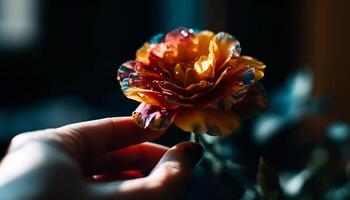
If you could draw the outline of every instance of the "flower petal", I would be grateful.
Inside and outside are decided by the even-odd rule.
[[[148,41],[149,42],[144,43],[142,47],[141,48],[137,50],[136,55],[136,61],[141,62],[145,64],[149,64],[150,63],[149,58],[150,53],[152,49],[153,48],[159,43],[163,41],[164,41],[164,34],[158,34],[154,36]]]
[[[150,90],[143,89],[135,87],[131,87],[122,91],[124,92],[124,93],[127,98],[132,99],[141,103],[145,103],[150,105],[159,106],[163,106],[167,105],[164,99],[162,94],[159,92],[154,91]]]
[[[221,110],[210,108],[203,109],[195,108],[184,108],[178,112],[175,118],[175,124],[180,128],[185,131],[189,132],[193,132],[197,134],[204,134],[204,133],[212,135],[226,135],[232,133],[239,125],[239,119],[237,115],[233,112],[228,110]]]
[[[242,100],[249,89],[261,76],[265,67],[263,63],[251,57],[245,56],[240,56],[242,57],[233,58],[228,62],[225,71],[220,74],[222,78],[221,82],[214,88],[201,97],[197,103],[197,106],[205,106],[211,104],[210,106],[213,107],[225,108],[230,107],[235,104]],[[222,101],[226,101],[227,100],[232,103],[226,105],[222,107]],[[257,72],[261,72],[258,78],[257,76]]]
[[[166,97],[158,86],[157,79],[157,74],[150,71],[146,72],[141,70],[142,74],[139,73],[134,70],[140,63],[133,61],[128,61],[119,67],[118,72],[117,78],[120,82],[121,88],[126,96],[131,99],[135,100],[139,102],[144,103],[151,105],[172,108],[178,107],[179,106],[168,101]]]
[[[198,74],[195,69],[191,68],[187,68],[185,74],[184,83],[184,87],[187,87],[193,84],[194,84],[198,83],[201,79],[199,75]]]
[[[194,65],[194,68],[198,74],[201,78],[201,80],[210,79],[214,78],[216,72],[220,73],[220,71],[232,57],[239,57],[241,49],[238,40],[228,33],[221,32],[217,34],[211,40],[209,44],[207,42],[208,53],[200,56]]]
[[[211,43],[209,48],[215,55],[216,59],[217,59],[215,64],[216,68],[216,72],[218,72],[221,68],[225,66],[228,61],[233,57],[239,57],[241,52],[241,49],[239,41],[233,36],[229,34],[224,32],[219,32],[221,33],[216,34]]]
[[[214,71],[214,67],[216,59],[214,53],[210,52],[208,56],[204,55],[199,58],[194,65],[194,68],[196,72],[200,78],[200,80],[212,79],[215,74]]]
[[[150,63],[149,59],[149,55],[151,51],[151,50],[155,45],[153,44],[145,43],[141,48],[137,50],[136,54],[136,58],[135,60],[139,62],[141,62],[145,64],[149,64]]]
[[[209,51],[209,45],[214,36],[214,33],[210,31],[208,31],[204,30],[206,31],[201,31],[195,34],[198,39],[197,50],[196,55],[197,53],[197,58],[198,58],[203,55],[208,55]]]
[[[207,92],[213,84],[213,83],[203,80],[197,83],[193,84],[190,85],[185,88],[179,86],[171,82],[167,81],[159,81],[159,85],[158,85],[162,90],[167,91],[170,93],[176,94],[180,96],[181,98],[186,99],[190,98],[192,99],[194,94],[195,95],[201,93]]]
[[[265,90],[262,84],[258,83],[252,86],[247,93],[244,99],[233,106],[233,110],[237,113],[242,117],[249,118],[255,116],[259,114],[266,109],[267,105],[267,101],[266,94]]]
[[[198,41],[197,37],[193,34],[191,30],[186,28],[179,28],[167,34],[165,38],[165,42],[168,48],[173,52],[175,57],[177,58],[176,61],[179,62],[189,61],[193,59],[194,57],[194,53],[196,52],[197,48]]]
[[[161,42],[152,48],[149,54],[150,65],[159,67],[163,69],[173,69],[177,63],[185,62],[189,62],[193,60],[195,53],[197,49],[197,43],[198,45],[197,39],[190,29],[184,28],[180,28],[168,33],[165,37],[164,42]]]
[[[137,124],[144,129],[149,128],[153,130],[161,131],[166,129],[173,123],[176,112],[176,110],[167,109],[155,106],[148,105],[143,103],[138,106],[138,107],[132,114],[132,116],[136,124]]]
[[[130,74],[135,72],[134,70],[134,66],[136,62],[132,60],[131,60],[129,61],[128,61],[124,63],[120,66],[119,66],[118,70],[117,79],[119,81],[123,81],[123,79],[128,78]]]
[[[183,65],[185,64],[180,63],[176,64],[176,65],[174,69],[174,75],[175,83],[178,85],[183,86],[185,77],[185,72],[186,66]]]

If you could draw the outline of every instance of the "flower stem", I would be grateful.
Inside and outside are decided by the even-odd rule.
[[[200,135],[196,134],[193,132],[191,132],[190,141],[192,142],[199,143],[200,141]]]

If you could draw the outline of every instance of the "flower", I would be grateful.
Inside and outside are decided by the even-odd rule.
[[[264,75],[265,65],[254,58],[246,56],[240,56],[241,49],[238,40],[230,34],[223,32],[215,34],[210,31],[200,31],[184,28],[179,28],[165,35],[161,34],[155,36],[147,42],[137,51],[135,60],[128,61],[119,67],[117,78],[125,95],[131,99],[141,102],[140,106],[133,112],[133,118],[138,125],[144,128],[149,128],[157,130],[164,130],[174,123],[183,130],[199,134],[224,135],[231,133],[238,127],[240,119],[243,115],[254,113],[267,105],[261,87],[257,83]]]

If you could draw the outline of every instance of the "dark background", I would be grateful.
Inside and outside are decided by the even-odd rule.
[[[333,88],[347,89],[346,82],[347,63],[339,60],[348,45],[338,39],[338,43],[333,42],[337,35],[325,33],[329,24],[348,40],[345,33],[349,30],[340,23],[332,23],[345,17],[337,13],[337,9],[343,9],[344,4],[327,3],[319,4],[315,0],[301,1],[287,0],[283,1],[275,0],[262,1],[258,0],[233,1],[225,0],[158,0],[142,1],[136,0],[120,1],[110,0],[98,1],[76,0],[47,1],[41,0],[0,0],[0,69],[0,152],[4,152],[11,138],[18,133],[39,129],[55,127],[70,123],[104,117],[129,115],[138,104],[124,97],[115,78],[117,67],[126,60],[133,59],[136,51],[145,41],[158,32],[168,32],[174,28],[182,26],[228,32],[237,37],[241,43],[243,54],[253,56],[265,62],[267,66],[266,75],[263,82],[268,91],[284,83],[287,75],[301,66],[310,66],[316,76],[316,94],[327,95],[335,95],[339,101],[340,108],[333,115],[348,119],[346,98],[342,92],[335,93]],[[21,36],[27,40],[11,39],[12,34],[4,34],[13,26],[3,26],[6,21],[11,25],[21,20],[16,14],[22,12],[18,7],[26,1],[28,5],[20,9],[32,9],[32,14],[24,15],[24,18],[35,25],[35,33],[31,35],[23,31]],[[171,145],[189,136],[176,134],[177,129],[173,129],[159,140],[160,143]],[[331,60],[338,60],[337,65],[331,67],[334,73],[330,73]],[[11,19],[6,14],[9,8],[15,19]],[[325,84],[328,78],[333,80],[332,75],[337,78],[330,84]],[[331,56],[326,56],[328,51],[334,52]],[[333,48],[334,43],[337,48]]]
[[[276,170],[302,170],[312,150],[322,144],[330,123],[340,121],[349,138],[350,100],[348,78],[350,71],[348,56],[348,49],[350,45],[349,7],[350,1],[344,0],[329,1],[305,0],[153,0],[146,1],[136,0],[105,0],[101,1],[83,0],[62,0],[58,1],[40,0],[0,0],[0,158],[5,152],[12,137],[23,132],[56,127],[71,123],[113,116],[128,116],[139,104],[126,98],[123,94],[116,79],[117,66],[130,59],[134,59],[136,50],[153,35],[161,32],[165,33],[177,27],[186,27],[228,32],[238,38],[242,47],[242,54],[253,56],[264,62],[267,66],[263,83],[271,101],[266,113],[280,114],[280,119],[291,114],[304,113],[310,110],[307,97],[290,94],[288,78],[300,69],[310,69],[311,78],[304,79],[312,82],[312,97],[316,99],[318,109],[323,112],[312,115],[291,117],[282,123],[293,124],[280,130],[277,136],[264,145],[254,144],[252,121],[243,122],[243,128],[231,138],[232,145],[227,148],[215,146],[229,152],[229,158],[245,167],[249,178],[255,182],[258,160],[262,155]],[[219,198],[225,185],[224,176],[219,183],[211,181],[203,171],[193,186],[200,189],[194,190],[192,196],[207,199]],[[175,127],[171,127],[169,131],[155,142],[170,146],[189,138],[189,134],[182,133]],[[282,88],[282,107],[277,96],[271,95],[276,88]],[[303,91],[308,85],[298,85],[297,91]],[[298,99],[305,102],[305,107],[299,106]],[[238,187],[227,187],[235,193]],[[278,126],[277,122],[268,124],[271,127]],[[331,175],[322,171],[327,180]],[[318,195],[322,192],[315,192],[312,185],[312,193]],[[339,172],[339,168],[325,172]],[[322,182],[316,180],[314,185]],[[338,142],[335,146],[342,147]]]

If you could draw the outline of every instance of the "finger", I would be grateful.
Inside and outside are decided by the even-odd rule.
[[[86,172],[89,175],[95,175],[105,173],[114,173],[127,170],[140,170],[144,174],[149,173],[156,165],[169,148],[165,146],[147,142],[145,143],[139,144],[128,147],[124,149],[110,152],[95,160],[88,165]]]
[[[72,153],[80,159],[92,158],[112,150],[121,149],[131,145],[153,140],[160,136],[163,132],[158,132],[147,129],[143,129],[137,126],[133,121],[131,117],[117,117],[115,118],[109,118],[91,121],[68,125],[57,129],[57,133],[63,138],[63,142]]]
[[[186,190],[192,175],[192,170],[198,162],[203,154],[203,150],[201,146],[197,143],[189,142],[185,142],[177,145],[168,151],[153,170],[148,178],[150,182],[158,181],[159,185],[157,189],[163,198],[164,195],[173,194],[173,199],[181,199],[185,193]]]
[[[182,199],[183,197],[191,177],[192,169],[199,160],[203,152],[202,147],[198,144],[190,142],[184,142],[186,143],[181,143],[172,148],[166,153],[152,172],[148,177],[121,182],[117,182],[106,184],[94,185],[93,191],[96,198],[106,199],[126,199],[130,200],[143,199],[147,200],[150,199],[154,200],[173,199]]]
[[[137,170],[128,170],[126,171],[122,171],[106,173],[99,175],[95,175],[90,178],[92,178],[91,181],[98,182],[109,182],[113,181],[124,180],[140,178],[144,177],[144,174],[141,172]]]

